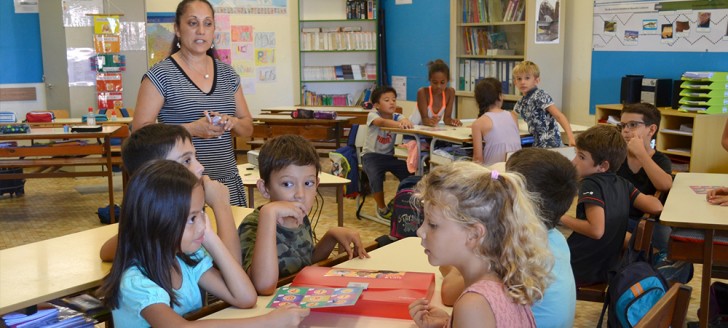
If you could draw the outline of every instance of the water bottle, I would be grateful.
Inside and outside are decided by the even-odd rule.
[[[113,121],[117,121],[118,118],[114,108],[111,112],[111,116],[110,120]]]
[[[315,111],[314,114],[314,118],[317,119],[326,119],[331,120],[336,119],[337,115],[335,111]]]
[[[89,107],[88,110],[87,121],[87,125],[93,126],[96,125],[95,116],[93,109],[93,107]]]

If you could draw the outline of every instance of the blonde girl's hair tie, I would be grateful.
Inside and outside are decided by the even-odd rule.
[[[499,176],[499,172],[496,170],[492,170],[491,173],[491,177],[493,180],[497,180]]]

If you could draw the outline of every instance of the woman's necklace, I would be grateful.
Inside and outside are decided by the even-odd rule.
[[[181,59],[185,62],[187,66],[191,68],[197,72],[201,75],[204,76],[205,79],[209,79],[209,74],[203,73],[198,70],[189,63],[183,54],[179,53]],[[207,71],[207,61],[205,58],[205,71]]]

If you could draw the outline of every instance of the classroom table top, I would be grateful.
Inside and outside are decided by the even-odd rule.
[[[728,230],[728,207],[713,205],[706,201],[705,188],[697,188],[703,186],[728,187],[728,174],[702,173],[678,173],[675,178],[664,207],[660,217],[660,222],[670,226],[699,229],[709,229]],[[702,189],[701,193],[697,193],[693,188]]]
[[[282,106],[270,107],[262,108],[261,111],[267,111],[273,113],[287,112],[291,112],[299,108],[303,109],[307,109],[317,111],[331,111],[339,113],[368,113],[374,110],[367,110],[360,107],[352,106],[311,106],[301,105],[299,106]]]
[[[49,128],[33,128],[32,126],[28,133],[6,134],[0,134],[0,140],[16,140],[39,139],[50,139],[67,138],[71,139],[76,138],[95,138],[108,136],[116,132],[122,126],[114,125],[103,125],[101,131],[95,132],[64,132],[63,127]]]
[[[450,314],[452,308],[443,306],[440,295],[440,289],[443,278],[437,267],[430,265],[421,245],[421,239],[416,237],[409,237],[370,252],[371,258],[365,259],[355,258],[335,266],[340,268],[424,272],[435,273],[435,290],[431,303],[442,308]],[[328,313],[313,312],[302,322],[301,326],[309,327],[414,327],[414,322],[410,320]],[[261,315],[272,311],[265,306],[271,301],[272,296],[259,296],[256,306],[251,309],[239,309],[231,307],[208,316],[202,319],[220,319],[243,318]]]
[[[260,114],[253,117],[253,122],[276,123],[287,123],[310,124],[321,124],[340,123],[344,123],[356,119],[356,117],[350,116],[338,116],[334,119],[318,119],[310,118],[312,119],[293,118],[288,115],[266,114]]]
[[[255,186],[260,178],[260,174],[258,169],[255,165],[248,163],[238,165],[238,170],[241,177],[245,186]],[[319,172],[319,186],[329,186],[344,185],[350,183],[350,179],[343,178],[324,172]]]
[[[65,296],[99,286],[111,267],[111,263],[101,261],[99,255],[100,248],[106,241],[118,232],[118,224],[112,224],[64,236],[6,249],[0,251],[0,314],[16,311],[36,304]],[[236,227],[254,209],[232,206],[232,210]],[[214,215],[208,206],[208,214],[213,221]]]

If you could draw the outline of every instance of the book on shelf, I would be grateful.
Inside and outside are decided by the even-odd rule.
[[[462,2],[462,23],[481,23],[500,22],[523,21],[523,15],[525,4],[525,0],[458,0]]]
[[[343,72],[344,80],[352,80],[354,79],[354,75],[353,70],[351,65],[341,65],[342,67]]]
[[[347,19],[376,19],[377,15],[376,0],[347,0],[346,7],[346,15]]]
[[[513,84],[512,73],[513,69],[518,62],[517,60],[485,59],[461,59],[458,65],[458,91],[473,91],[478,81],[487,77],[492,77],[501,81],[503,94],[516,95],[516,90]]]
[[[356,64],[352,64],[351,67],[353,75],[353,79],[357,80],[361,80],[365,79],[363,77],[362,70],[361,66]]]
[[[488,33],[488,38],[490,46],[489,49],[509,49],[507,39],[506,33],[502,31],[496,31]]]

